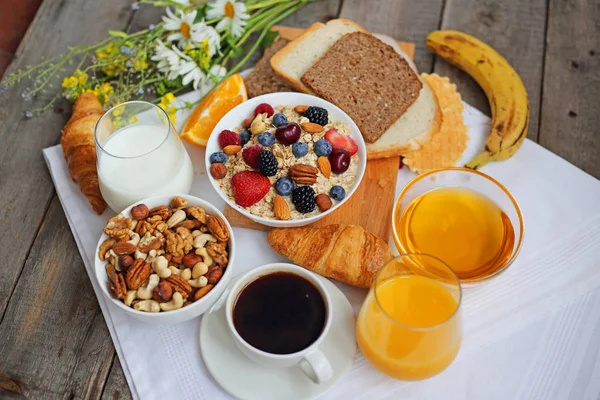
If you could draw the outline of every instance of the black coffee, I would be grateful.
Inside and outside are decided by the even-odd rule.
[[[236,300],[233,312],[233,322],[238,333],[246,342],[256,348],[269,353],[278,354],[290,354],[305,349],[318,339],[325,325],[326,313],[325,303],[318,289],[306,279],[296,274],[285,272],[276,272],[262,276],[251,282],[241,291]]]

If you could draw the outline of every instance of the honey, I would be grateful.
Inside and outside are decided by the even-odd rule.
[[[432,190],[423,194],[414,200],[403,210],[399,209],[396,218],[397,233],[396,244],[402,253],[422,253],[432,255],[440,259],[453,269],[461,280],[475,280],[492,274],[503,266],[511,257],[515,240],[515,232],[510,220],[500,207],[487,197],[475,191],[454,187],[445,187]]]

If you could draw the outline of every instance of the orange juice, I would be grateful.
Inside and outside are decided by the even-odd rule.
[[[394,215],[397,231],[396,244],[401,253],[423,253],[438,257],[452,268],[461,280],[475,279],[489,275],[501,267],[512,257],[515,240],[515,233],[510,219],[499,206],[487,197],[475,191],[454,187],[443,187],[426,192],[415,199],[403,210],[399,210],[399,215]]]
[[[461,339],[461,331],[460,318],[457,311],[458,303],[454,296],[439,281],[418,275],[406,275],[389,278],[372,288],[360,311],[357,324],[357,341],[364,356],[371,364],[383,373],[402,380],[418,380],[428,378],[441,372],[453,361],[459,350]]]

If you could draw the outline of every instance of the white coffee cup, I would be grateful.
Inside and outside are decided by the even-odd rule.
[[[272,263],[252,270],[240,277],[231,289],[228,295],[226,305],[226,317],[228,326],[237,347],[251,360],[263,366],[271,368],[278,368],[297,367],[301,370],[315,383],[319,384],[330,380],[333,374],[331,365],[319,347],[328,333],[331,325],[331,300],[326,290],[314,274],[296,265],[284,263]],[[238,296],[248,284],[262,276],[277,272],[288,272],[304,278],[316,287],[321,295],[325,305],[326,314],[324,327],[318,339],[304,349],[290,354],[274,354],[263,351],[252,346],[242,338],[236,329],[233,320],[233,312],[236,300]]]

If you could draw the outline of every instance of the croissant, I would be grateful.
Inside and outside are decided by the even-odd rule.
[[[101,215],[107,206],[102,196],[99,187],[96,160],[96,154],[94,134],[95,125],[102,115],[104,111],[97,97],[92,93],[81,93],[75,102],[73,108],[73,113],[62,132],[61,143],[64,155],[73,181],[78,184],[82,193],[86,196],[95,212]]]
[[[329,225],[321,228],[303,228],[273,229],[268,236],[268,240],[273,249],[278,253],[288,258],[295,263],[311,271],[321,275],[358,288],[369,288],[374,281],[378,270],[388,261],[394,257],[385,241],[357,225]]]

